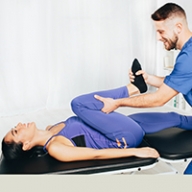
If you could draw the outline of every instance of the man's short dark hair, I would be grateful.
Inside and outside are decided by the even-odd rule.
[[[186,14],[183,8],[178,5],[174,3],[168,3],[164,5],[154,12],[151,16],[151,17],[154,21],[158,21],[167,20],[165,19],[172,17],[172,16],[176,16],[185,17],[186,19]]]

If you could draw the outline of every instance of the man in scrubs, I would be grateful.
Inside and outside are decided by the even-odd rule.
[[[140,69],[135,73],[130,73],[130,79],[132,83],[137,82],[136,86],[140,84],[147,84],[159,88],[154,92],[141,94],[133,97],[120,99],[116,99],[100,97],[99,95],[95,95],[95,98],[101,101],[104,105],[102,109],[103,113],[109,113],[122,106],[135,107],[141,108],[154,107],[162,106],[178,94],[181,93],[190,106],[192,106],[192,32],[189,30],[185,11],[178,5],[174,3],[167,3],[161,7],[151,15],[156,31],[158,40],[163,42],[164,46],[166,50],[170,50],[175,49],[180,50],[180,52],[176,59],[174,67],[172,71],[168,76],[164,77],[160,77],[153,75],[148,74]],[[186,169],[185,174],[192,173],[192,164]],[[142,76],[143,80],[137,80]]]
[[[158,40],[162,41],[166,50],[176,49],[181,50],[176,60],[173,70],[170,75],[164,77],[160,77],[153,75],[148,74],[141,70],[138,71],[135,76],[135,80],[142,74],[145,81],[139,83],[146,83],[150,85],[158,88],[156,92],[151,93],[147,93],[135,96],[130,98],[119,99],[105,98],[95,94],[95,98],[96,98],[104,103],[103,112],[109,113],[122,106],[135,107],[143,108],[148,107],[153,107],[162,106],[179,93],[182,93],[186,101],[192,106],[192,33],[189,29],[187,23],[186,15],[184,10],[179,6],[173,3],[167,3],[156,11],[152,16],[157,34]]]

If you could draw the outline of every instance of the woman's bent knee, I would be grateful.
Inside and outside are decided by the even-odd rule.
[[[71,107],[72,111],[76,114],[78,111],[79,113],[80,107],[82,105],[79,99],[79,97],[74,98],[71,102]]]

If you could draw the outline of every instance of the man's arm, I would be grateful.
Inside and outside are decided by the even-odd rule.
[[[148,78],[147,83],[146,81],[147,84],[152,86],[158,88],[162,85],[163,85],[163,84],[165,77],[161,77],[153,75],[149,75]]]
[[[163,84],[164,78],[165,77],[161,77],[153,75],[147,73],[143,70],[138,70],[140,71],[137,71],[136,75],[142,75],[144,79],[146,84],[153,86],[157,88],[158,88]],[[129,77],[131,82],[134,82],[135,77],[136,78],[133,74],[132,71],[129,71]]]
[[[150,93],[145,94],[128,98],[116,99],[118,107],[122,106],[137,107],[141,108],[150,107],[155,107],[162,106],[166,103],[172,98],[179,93],[165,84],[163,83],[159,89],[156,92]]]
[[[119,107],[123,106],[134,107],[142,108],[155,107],[162,106],[166,103],[172,98],[178,94],[178,92],[170,87],[163,83],[157,91],[153,93],[149,93],[131,97],[127,98],[123,98],[114,100],[115,99],[109,98],[104,98],[97,95],[94,97],[104,103],[104,107],[102,109],[103,112],[108,113],[112,112],[113,111]]]

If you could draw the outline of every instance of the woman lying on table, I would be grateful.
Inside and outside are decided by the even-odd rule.
[[[103,104],[102,102],[94,98],[95,94],[116,99],[128,97],[140,93],[139,89],[134,84],[129,84],[126,86],[111,90],[97,92],[83,95],[73,99],[71,103],[72,109],[77,116],[70,117],[66,121],[60,122],[52,126],[48,126],[45,130],[37,129],[35,123],[24,124],[20,123],[9,131],[4,138],[2,142],[2,150],[3,154],[6,159],[20,159],[25,157],[26,152],[31,150],[34,146],[42,146],[45,151],[49,153],[49,155],[58,160],[66,162],[80,160],[107,159],[133,156],[145,158],[149,157],[154,158],[158,158],[159,156],[158,152],[154,149],[147,147],[137,148],[141,142],[145,134],[159,131],[170,127],[177,126],[184,129],[191,129],[192,121],[192,116],[184,116],[173,112],[167,113],[151,112],[134,114],[126,116],[117,112],[113,112],[106,114],[101,111]]]

